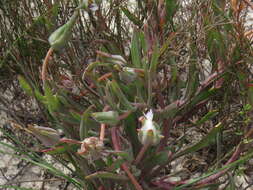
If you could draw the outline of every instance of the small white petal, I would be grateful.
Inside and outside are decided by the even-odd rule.
[[[100,8],[96,5],[98,4],[93,3],[89,5],[89,9],[94,12],[98,10]]]
[[[147,120],[151,120],[152,122],[153,118],[153,112],[151,108],[146,114],[144,114]]]

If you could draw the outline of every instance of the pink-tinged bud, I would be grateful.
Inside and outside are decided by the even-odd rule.
[[[42,142],[42,144],[48,147],[50,147],[56,145],[58,143],[59,143],[60,138],[60,134],[57,130],[47,127],[38,126],[34,125],[28,125],[28,130],[37,138]]]

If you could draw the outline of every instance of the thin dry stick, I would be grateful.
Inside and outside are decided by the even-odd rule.
[[[143,146],[142,147],[135,160],[134,163],[136,165],[140,162],[144,155],[150,144],[151,143],[148,143]]]
[[[53,48],[51,47],[48,51],[44,60],[42,67],[41,77],[43,82],[43,87],[45,85],[46,77],[47,70],[47,66],[49,62],[49,60],[53,52]]]
[[[135,186],[136,190],[143,190],[143,189],[137,181],[133,175],[128,168],[126,164],[127,163],[123,163],[121,166],[121,167],[127,174],[130,180],[134,186]],[[121,149],[119,142],[119,141],[117,133],[117,128],[115,127],[113,127],[111,131],[111,135],[114,149],[117,151],[120,151]]]

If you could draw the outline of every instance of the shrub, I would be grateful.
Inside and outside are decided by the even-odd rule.
[[[182,1],[168,0],[164,1],[137,1],[132,4],[126,1],[83,1],[79,4],[56,3],[48,5],[50,9],[43,16],[39,16],[33,24],[43,19],[43,26],[49,31],[54,28],[52,20],[56,23],[55,17],[63,11],[62,17],[70,19],[53,31],[49,37],[50,46],[40,71],[36,68],[37,73],[33,76],[23,65],[13,64],[21,71],[18,80],[26,94],[35,98],[42,107],[41,111],[44,116],[44,126],[30,125],[24,129],[38,139],[44,147],[42,152],[51,156],[70,170],[72,177],[68,176],[40,158],[36,154],[23,147],[25,154],[23,158],[27,159],[49,170],[56,175],[64,178],[80,189],[201,189],[199,188],[216,189],[221,186],[220,176],[225,176],[224,187],[231,188],[234,183],[234,178],[242,165],[246,166],[253,154],[251,140],[253,131],[251,126],[252,100],[251,68],[252,58],[252,49],[249,29],[244,25],[248,7],[253,5],[248,1],[233,1],[229,2],[212,0],[204,1]],[[186,166],[189,175],[183,176],[184,171],[175,171],[173,164],[179,160],[190,163]],[[202,173],[194,178],[197,172]],[[85,59],[82,54],[87,54]],[[33,55],[32,51],[26,51]],[[35,31],[39,30],[36,26]]]

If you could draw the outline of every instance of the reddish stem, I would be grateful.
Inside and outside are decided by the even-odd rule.
[[[119,121],[124,119],[128,117],[132,112],[133,111],[129,111],[127,112],[126,112],[119,116],[118,119]]]
[[[169,131],[170,127],[172,124],[171,119],[164,119],[163,122],[163,131],[162,133],[164,137],[162,140],[161,140],[159,148],[158,146],[158,151],[164,150],[162,149],[166,146],[169,136]]]
[[[110,73],[107,73],[98,78],[97,81],[99,82],[108,78],[112,76],[112,75],[111,71]],[[95,84],[92,83],[89,87],[91,89],[95,88],[96,87]],[[82,96],[86,95],[89,91],[87,90],[81,93]]]
[[[136,190],[143,190],[143,189],[137,181],[133,175],[130,171],[126,164],[127,163],[123,163],[121,166],[121,167],[127,174],[130,180],[135,187]],[[111,130],[111,136],[114,148],[116,151],[120,151],[121,149],[119,138],[118,134],[117,133],[117,128],[115,127],[114,126]]]
[[[81,143],[83,142],[72,139],[63,138],[58,141],[61,142],[62,142],[74,144],[83,144]]]
[[[100,131],[100,140],[103,141],[104,141],[105,134],[105,130],[106,126],[105,124],[101,124]],[[103,110],[104,112],[109,110],[110,107],[109,106],[105,106]]]
[[[140,162],[144,155],[150,144],[151,143],[148,143],[143,146],[142,147],[135,160],[134,163],[136,165]]]
[[[45,84],[46,78],[47,68],[49,61],[50,58],[53,52],[53,48],[51,47],[48,51],[44,60],[42,67],[41,77],[43,82],[43,87]]]
[[[104,141],[105,134],[105,130],[106,126],[105,124],[101,124],[100,133],[100,140],[103,141]]]
[[[101,186],[97,189],[100,190],[105,190],[103,186]]]

